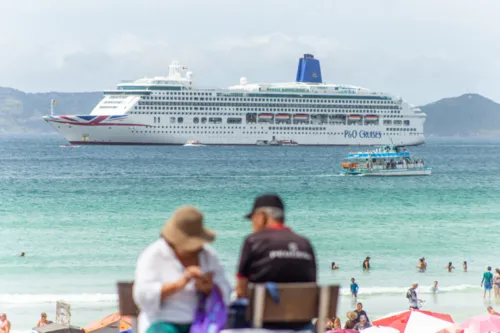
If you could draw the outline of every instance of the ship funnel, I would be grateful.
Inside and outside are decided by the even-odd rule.
[[[322,83],[321,69],[319,60],[315,59],[312,54],[304,54],[304,57],[299,59],[298,69],[297,71],[296,82],[320,83]]]

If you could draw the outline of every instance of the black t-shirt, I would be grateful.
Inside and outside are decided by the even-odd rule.
[[[363,310],[359,311],[357,310],[353,311],[358,315],[356,321],[358,323],[360,322],[360,318],[361,316],[365,316],[368,323],[369,322],[370,322],[368,317],[365,311]]]
[[[306,282],[316,282],[316,261],[314,251],[308,239],[296,234],[288,228],[284,227],[282,228],[267,229],[249,235],[244,242],[241,254],[238,270],[238,276],[247,278],[249,282],[256,283],[272,282],[281,283]]]

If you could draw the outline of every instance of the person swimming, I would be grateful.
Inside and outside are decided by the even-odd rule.
[[[449,271],[447,272],[452,272],[453,268],[454,270],[455,268],[452,263],[453,262],[449,262],[447,266],[445,268]]]
[[[339,269],[338,264],[337,266],[335,262],[332,262],[331,264],[331,268],[332,270],[336,270]]]
[[[467,272],[468,267],[467,266],[467,261],[464,261],[463,264],[463,271],[466,272]]]

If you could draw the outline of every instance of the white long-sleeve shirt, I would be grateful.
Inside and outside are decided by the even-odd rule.
[[[137,262],[133,294],[134,300],[140,310],[139,321],[139,333],[145,333],[151,324],[158,322],[166,322],[182,324],[192,323],[195,313],[198,303],[198,299],[194,284],[194,281],[190,281],[183,290],[176,293],[161,301],[161,291],[163,284],[173,282],[182,278],[185,268],[177,258],[172,248],[162,239],[158,239],[144,250]],[[206,244],[198,257],[202,273],[210,272],[214,273],[213,283],[219,287],[226,304],[229,303],[231,288],[224,271],[217,258],[214,250]]]

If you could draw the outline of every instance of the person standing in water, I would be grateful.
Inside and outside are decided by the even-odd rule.
[[[449,272],[453,272],[451,271],[455,269],[455,268],[452,263],[453,262],[449,262],[447,266],[445,267],[448,271]]]
[[[338,270],[339,269],[338,264],[337,266],[335,262],[332,262],[331,265],[331,270]]]
[[[493,275],[491,272],[491,266],[487,266],[487,271],[483,274],[483,278],[481,283],[481,287],[485,286],[484,287],[484,293],[483,298],[487,297],[486,296],[486,292],[488,292],[489,296],[489,299],[491,299],[491,292],[493,284]]]
[[[358,294],[359,288],[358,284],[355,282],[355,278],[351,278],[351,283],[350,288],[352,296],[352,297],[356,299]]]
[[[417,293],[416,290],[418,287],[418,283],[414,283],[411,288],[407,291],[406,298],[408,299],[409,303],[409,309],[412,310],[412,309],[417,310],[419,309],[419,302],[422,302],[422,300],[418,299]]]
[[[368,256],[369,257],[366,257],[363,263],[363,270],[365,271],[369,271],[370,269],[370,259],[372,259]]]
[[[495,271],[496,272],[494,276],[494,292],[495,298],[500,298],[500,269],[498,268],[496,268]]]
[[[467,266],[467,261],[464,261],[463,264],[463,271],[466,272],[467,272],[468,267]]]
[[[434,295],[435,294],[439,291],[438,285],[438,282],[436,281],[434,281],[434,285],[431,287],[431,291]]]

